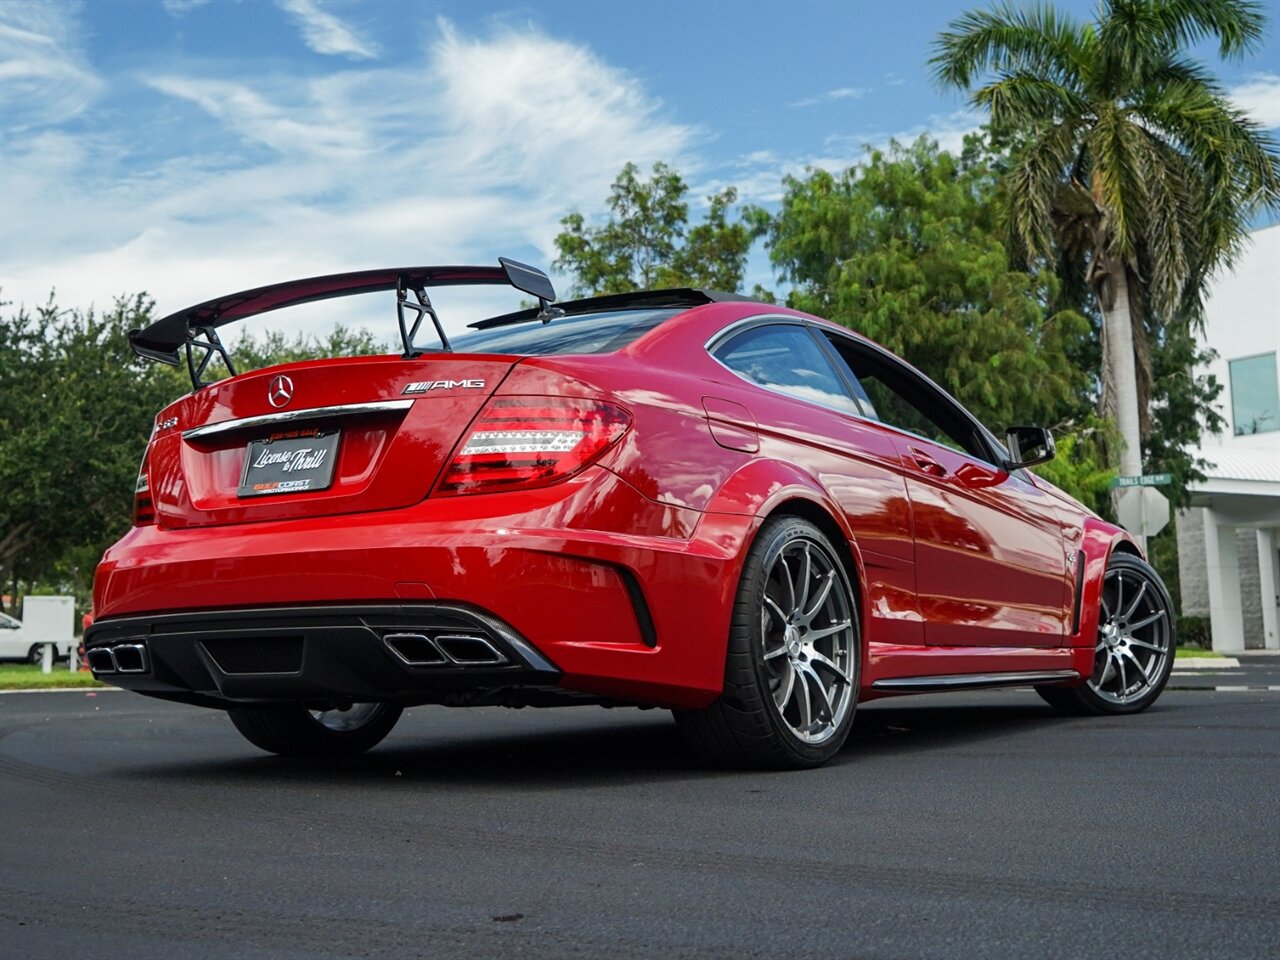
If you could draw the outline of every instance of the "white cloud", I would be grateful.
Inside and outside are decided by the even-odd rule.
[[[812,106],[824,103],[852,99],[859,99],[869,92],[867,88],[847,87],[842,87],[830,90],[817,96],[801,99],[787,105],[793,108],[800,108]]]
[[[211,76],[180,63],[150,69],[136,78],[164,99],[147,107],[145,133],[122,122],[93,137],[53,129],[0,140],[5,172],[0,198],[0,282],[4,300],[30,305],[43,302],[56,285],[60,304],[105,307],[116,294],[148,290],[163,313],[233,290],[307,275],[400,264],[492,262],[502,253],[547,266],[553,258],[558,221],[570,208],[597,211],[621,165],[666,160],[686,172],[699,169],[692,152],[699,131],[671,121],[638,80],[581,47],[527,28],[468,37],[442,21],[425,54],[402,66],[350,68],[310,79],[222,67]],[[435,297],[451,333],[468,320],[515,307],[519,295],[496,288],[479,288]],[[328,305],[305,327],[326,326],[336,319],[365,321],[381,332],[394,327],[390,304],[372,296]],[[146,152],[161,143],[169,153]]]
[[[1280,75],[1273,73],[1260,73],[1254,75],[1246,82],[1229,90],[1228,96],[1235,106],[1247,114],[1266,130],[1280,128]]]
[[[7,128],[20,130],[33,127],[54,125],[77,116],[93,103],[104,87],[103,82],[89,65],[81,48],[77,5],[57,5],[19,0],[6,0],[0,6],[0,113]]]
[[[298,24],[308,47],[316,53],[347,56],[353,59],[374,59],[377,55],[377,49],[375,45],[359,36],[357,32],[333,14],[321,8],[317,0],[277,0],[278,6],[290,15]]]
[[[191,10],[208,4],[211,0],[163,0],[162,4],[165,10],[172,15],[177,16],[183,15]]]

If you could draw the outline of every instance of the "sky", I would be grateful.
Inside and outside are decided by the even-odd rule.
[[[625,162],[673,164],[689,182],[693,219],[705,195],[733,183],[746,203],[776,204],[785,174],[848,167],[870,146],[929,133],[948,148],[981,122],[960,93],[938,89],[927,70],[931,44],[951,20],[984,0],[653,2],[414,2],[403,0],[98,0],[82,3],[0,0],[0,300],[31,307],[55,295],[60,306],[108,308],[117,296],[145,291],[156,299],[158,316],[231,291],[304,276],[386,266],[494,262],[500,254],[549,268],[560,218],[573,209],[594,221],[604,216],[609,185]],[[1280,3],[1267,0],[1276,11],[1263,49],[1215,69],[1234,100],[1274,133],[1280,130]],[[287,331],[351,322],[390,336],[395,311],[389,296],[328,303],[293,318],[284,310],[272,321]],[[516,306],[518,293],[488,288],[434,295],[448,329]],[[763,249],[753,253],[746,283],[776,287]],[[1096,11],[1096,0],[1056,3],[1084,20]]]

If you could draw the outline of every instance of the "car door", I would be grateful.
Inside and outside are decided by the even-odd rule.
[[[1003,453],[982,427],[951,397],[912,368],[879,347],[826,330],[824,336],[839,357],[867,414],[889,427],[903,467],[911,508],[918,599],[927,645],[1060,647],[1069,628],[1070,568],[1060,522],[1051,500],[1023,471],[1010,472],[999,466]]]
[[[805,322],[797,319],[764,317],[733,328],[709,346],[712,357],[746,383],[740,392],[726,385],[715,388],[738,409],[750,412],[752,421],[735,424],[759,435],[759,456],[800,466],[809,476],[817,478],[843,512],[857,542],[866,581],[865,628],[870,641],[917,646],[923,643],[923,630],[915,596],[915,580],[909,504],[898,451],[885,430],[861,417],[861,409],[833,360]]]

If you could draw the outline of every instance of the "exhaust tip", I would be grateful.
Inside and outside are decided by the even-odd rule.
[[[110,650],[106,648],[99,648],[88,651],[87,658],[92,672],[96,674],[112,674],[117,672],[116,664]]]
[[[413,633],[397,633],[384,636],[384,643],[406,664],[413,666],[446,664],[449,658],[426,635]]]
[[[507,662],[507,657],[485,638],[473,635],[446,635],[434,637],[436,644],[456,663],[463,665],[495,665]]]
[[[111,648],[111,653],[116,665],[116,669],[121,673],[144,673],[148,670],[146,650],[143,644],[120,644]]]

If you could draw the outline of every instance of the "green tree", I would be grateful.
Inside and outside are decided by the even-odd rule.
[[[35,311],[0,312],[0,490],[0,583],[12,590],[16,602],[20,584],[42,582],[75,592],[84,605],[96,564],[106,546],[127,530],[138,467],[156,412],[191,389],[186,369],[140,360],[128,347],[126,332],[153,321],[153,302],[144,295],[119,299],[107,313],[61,309],[52,300]],[[239,370],[324,356],[382,353],[385,349],[368,332],[337,327],[325,336],[269,334],[243,337],[232,352]]]
[[[1050,311],[1059,287],[1051,269],[1030,274],[1011,265],[999,231],[994,171],[979,139],[971,138],[961,158],[941,150],[923,137],[908,148],[894,143],[886,151],[870,150],[864,162],[837,175],[816,169],[803,178],[788,178],[780,210],[773,221],[768,240],[771,260],[784,279],[794,285],[787,304],[830,319],[871,337],[929,374],[997,432],[1013,422],[1043,422],[1061,426],[1087,413],[1089,380],[1074,358],[1090,335],[1088,322],[1075,311]]]
[[[48,575],[71,552],[91,568],[108,542],[128,529],[131,491],[155,412],[172,397],[173,378],[131,354],[124,336],[128,329],[150,321],[152,303],[144,296],[119,299],[108,313],[62,311],[51,301],[33,313],[23,310],[0,318],[0,490],[0,529],[8,542],[0,559],[0,581],[7,585]],[[90,570],[68,570],[84,586]]]
[[[738,197],[732,186],[708,197],[709,209],[704,221],[688,230],[687,186],[676,170],[657,162],[648,181],[639,179],[637,166],[628,162],[613,183],[608,202],[611,217],[601,226],[589,226],[581,213],[571,212],[560,221],[564,229],[556,238],[558,257],[553,266],[572,275],[575,295],[620,293],[643,289],[691,286],[736,291],[741,285],[748,253],[753,242],[766,228],[759,214],[730,221],[729,212]]]
[[[1235,57],[1258,46],[1265,21],[1260,3],[1237,0],[1101,0],[1095,20],[1085,25],[1047,5],[999,7],[965,14],[937,39],[931,63],[941,84],[971,91],[974,104],[989,111],[993,131],[1017,144],[1003,180],[1009,245],[1028,263],[1061,262],[1067,281],[1085,283],[1095,294],[1103,321],[1103,412],[1114,415],[1123,441],[1119,466],[1128,475],[1142,472],[1142,438],[1152,436],[1152,401],[1159,391],[1152,358],[1167,324],[1183,324],[1197,315],[1207,278],[1235,255],[1256,209],[1280,202],[1280,163],[1274,141],[1228,101],[1218,82],[1203,66],[1186,58],[1185,48],[1207,37],[1216,40],[1221,57]]]

